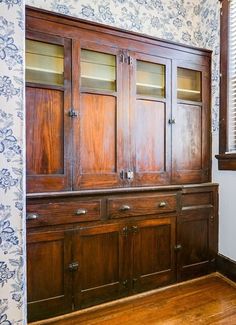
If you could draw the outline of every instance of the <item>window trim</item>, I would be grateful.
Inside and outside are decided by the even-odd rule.
[[[228,24],[229,16],[229,0],[219,0],[221,3],[220,33],[220,101],[219,124],[219,154],[215,156],[218,160],[218,170],[236,170],[236,153],[227,153],[228,133],[228,96],[228,50],[229,40],[228,42],[229,32]]]
[[[236,153],[227,153],[228,133],[227,125],[228,125],[228,70],[228,60],[229,30],[228,26],[229,14],[229,0],[219,0],[221,3],[220,31],[220,109],[219,132],[219,154],[215,156],[218,160],[218,169],[223,170],[236,170]]]

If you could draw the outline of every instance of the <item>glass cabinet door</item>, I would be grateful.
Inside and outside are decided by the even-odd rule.
[[[88,88],[98,90],[116,91],[116,58],[114,55],[102,53],[94,51],[82,49],[81,52],[81,88]]]
[[[201,81],[201,72],[184,68],[182,68],[178,67],[177,72],[177,98],[181,100],[197,101],[198,102],[202,100]]]
[[[165,66],[163,65],[137,60],[137,72],[136,91],[138,95],[144,95],[148,96],[161,97],[161,98],[165,97]]]
[[[166,184],[169,180],[169,174],[170,160],[167,154],[169,147],[169,143],[170,135],[166,125],[169,114],[171,93],[170,95],[170,61],[162,58],[140,53],[134,53],[133,64],[131,59],[130,72],[131,77],[130,82],[130,90],[132,88],[130,114],[130,133],[132,153],[131,160],[131,171],[135,171],[132,183],[133,186],[148,186],[154,184]]]
[[[26,110],[27,118],[26,131],[27,161],[26,165],[27,175],[27,192],[63,190],[69,188],[70,184],[69,152],[69,147],[68,143],[69,139],[70,121],[65,113],[69,111],[71,106],[71,44],[70,40],[46,35],[43,36],[36,33],[26,40]]]
[[[26,42],[26,82],[54,85],[63,86],[64,84],[64,50],[63,46],[41,42],[27,39]]]

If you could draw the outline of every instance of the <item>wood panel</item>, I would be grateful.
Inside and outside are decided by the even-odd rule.
[[[81,107],[80,111],[81,117],[81,131],[80,135],[81,139],[81,149],[80,154],[81,170],[82,174],[91,174],[112,173],[116,172],[116,98],[109,96],[83,94],[81,97]]]
[[[165,109],[165,104],[163,103],[156,102],[144,100],[137,100],[136,109],[135,134],[136,150],[136,173],[146,173],[161,172],[165,172],[166,168],[165,155],[165,118],[166,114]]]
[[[211,260],[214,259],[214,255],[212,251],[212,245],[214,241],[214,211],[210,208],[194,208],[182,212],[182,214],[177,225],[177,231],[178,237],[177,239],[178,245],[181,245],[178,255],[178,277],[182,280],[205,274],[212,270]]]
[[[133,279],[134,291],[136,292],[153,289],[169,283],[174,282],[175,278],[174,270],[175,266],[174,250],[175,238],[175,218],[163,218],[165,219],[147,220],[138,222],[136,228],[133,228],[134,232],[134,272]]]
[[[74,240],[74,255],[80,266],[79,271],[75,276],[74,281],[74,291],[75,307],[80,308],[116,298],[120,296],[126,289],[126,284],[123,288],[121,281],[124,274],[123,270],[126,268],[125,247],[127,248],[125,241],[126,237],[120,235],[121,226],[116,224],[114,225],[107,225],[92,227],[82,228],[78,233]]]
[[[57,90],[36,88],[27,87],[26,92],[26,105],[27,109],[26,114],[26,119],[27,123],[26,130],[27,170],[27,175],[39,175],[46,174],[44,175],[63,174],[64,172],[64,123],[63,92]]]
[[[45,232],[28,234],[27,239],[27,279],[28,301],[28,320],[39,320],[51,316],[65,313],[72,310],[71,275],[68,269],[69,264],[71,261],[71,247],[70,232],[58,231],[53,232]]]

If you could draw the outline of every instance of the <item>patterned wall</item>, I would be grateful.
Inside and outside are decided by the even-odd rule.
[[[24,123],[23,119],[24,103],[23,99],[24,85],[24,61],[23,57],[24,37],[24,2],[20,0],[1,0],[0,3],[0,324],[23,324],[25,315],[25,295],[24,278],[25,274],[24,261],[24,200],[25,194],[23,169],[24,165]]]
[[[24,0],[0,0],[0,134],[0,280],[0,325],[25,324],[23,317],[25,308],[24,297],[24,255],[22,238],[24,239],[23,215],[24,207],[24,189],[23,142],[23,43],[24,32],[23,27],[24,21],[23,12]],[[26,4],[44,9],[110,25],[151,35],[164,39],[170,40],[213,50],[212,79],[212,102],[213,130],[216,131],[218,127],[219,83],[219,0],[80,0],[26,0]]]

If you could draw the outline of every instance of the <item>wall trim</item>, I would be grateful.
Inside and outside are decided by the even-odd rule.
[[[236,282],[236,261],[234,261],[220,254],[218,254],[216,260],[216,265],[217,271],[235,282]]]

